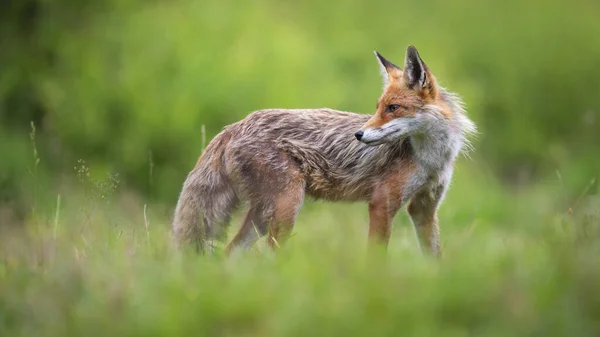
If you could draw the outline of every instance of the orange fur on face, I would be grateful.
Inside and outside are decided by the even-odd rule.
[[[444,116],[449,117],[450,111],[449,107],[444,103],[440,95],[435,78],[428,69],[427,72],[427,79],[424,86],[419,88],[411,88],[408,86],[401,70],[392,68],[388,70],[388,83],[377,103],[375,114],[361,129],[374,128],[379,128],[396,118],[411,117],[415,115],[424,105],[431,104],[439,106],[441,112]],[[400,108],[391,112],[386,111],[389,105],[398,104]]]

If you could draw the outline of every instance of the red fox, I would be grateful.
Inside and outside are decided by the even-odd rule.
[[[393,218],[402,205],[410,202],[407,208],[422,250],[436,255],[440,254],[440,236],[436,212],[451,181],[454,161],[462,150],[469,148],[469,137],[477,128],[467,116],[460,99],[440,86],[413,46],[408,46],[403,70],[375,51],[384,80],[384,89],[373,116],[327,109],[272,109],[255,111],[239,122],[226,126],[208,145],[184,183],[176,208],[172,230],[175,241],[179,246],[189,244],[202,252],[212,250],[212,240],[221,239],[230,220],[230,214],[243,201],[250,205],[240,230],[226,248],[228,254],[235,248],[249,249],[261,237],[268,234],[268,244],[274,248],[282,244],[291,232],[305,196],[333,201],[367,201],[370,221],[368,234],[370,245],[388,246]]]

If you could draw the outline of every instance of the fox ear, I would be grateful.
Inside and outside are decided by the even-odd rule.
[[[376,51],[375,52],[378,62],[380,66],[380,71],[383,78],[384,84],[386,87],[389,83],[391,78],[394,77],[399,76],[402,72],[401,68],[400,68],[388,60],[383,57],[383,56]]]
[[[420,57],[419,53],[415,47],[411,45],[407,49],[406,55],[405,59],[404,78],[407,84],[410,88],[414,88],[418,89],[426,86],[429,79],[428,76],[428,71],[427,67]]]

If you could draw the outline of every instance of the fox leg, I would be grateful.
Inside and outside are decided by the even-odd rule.
[[[302,204],[304,196],[304,186],[302,181],[297,183],[287,186],[284,192],[275,197],[273,201],[267,202],[268,206],[264,205],[265,201],[261,204],[251,206],[241,227],[226,249],[226,254],[229,255],[237,248],[250,249],[258,239],[268,233],[268,245],[274,249],[285,242],[291,233],[294,225],[296,216]]]
[[[395,215],[401,206],[401,197],[399,194],[389,190],[385,185],[375,188],[369,204],[369,216],[370,220],[369,225],[369,248],[371,249],[375,246],[382,246],[385,250],[387,248],[391,234],[391,230],[393,219]]]
[[[296,216],[302,204],[306,182],[297,162],[280,150],[269,143],[260,144],[256,143],[251,151],[246,147],[233,147],[226,154],[230,163],[229,174],[235,182],[238,193],[245,200],[250,202],[251,208],[242,227],[227,249],[229,253],[237,246],[249,247],[261,236],[268,233],[268,244],[272,247],[282,244],[292,230]]]
[[[272,215],[270,218],[270,222],[268,238],[268,245],[274,250],[278,248],[288,239],[293,229],[295,223],[296,217],[303,202],[304,196],[305,183],[303,179],[294,179],[294,181],[290,182],[286,187],[273,201]]]
[[[436,256],[441,255],[440,244],[440,233],[437,215],[437,210],[445,192],[445,186],[439,186],[433,189],[419,192],[413,197],[408,207],[408,212],[415,227],[418,239],[422,250],[427,251]]]
[[[268,226],[263,217],[263,209],[258,205],[251,205],[246,215],[246,217],[239,231],[226,248],[226,254],[229,255],[237,248],[241,248],[244,250],[250,249],[255,243],[261,237],[267,234]]]

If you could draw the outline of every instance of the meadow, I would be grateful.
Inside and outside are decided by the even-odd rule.
[[[252,3],[229,1],[93,1],[87,2],[26,0],[14,6],[0,5],[0,188],[0,336],[512,336],[599,336],[600,328],[600,134],[597,130],[600,119],[600,54],[597,1],[550,2],[509,0],[496,3],[461,1],[378,2],[309,0],[297,3],[265,0]],[[261,240],[254,250],[226,258],[220,242],[213,257],[175,249],[169,232],[173,211],[183,181],[207,143],[224,126],[257,109],[324,107],[372,114],[382,86],[373,50],[400,64],[407,45],[413,44],[444,86],[460,94],[480,132],[473,140],[474,151],[458,160],[453,181],[439,212],[443,255],[439,260],[421,253],[405,209],[396,216],[389,250],[366,254],[367,204],[305,201],[290,240],[275,253]],[[228,231],[230,239],[241,223],[243,208],[237,212]]]
[[[366,255],[367,208],[365,204],[334,204],[306,201],[291,239],[275,254],[261,241],[253,251],[225,258],[220,244],[214,256],[208,257],[174,249],[170,239],[168,212],[133,195],[118,193],[118,178],[112,176],[103,181],[91,180],[86,163],[80,162],[76,172],[80,187],[47,201],[50,212],[35,211],[24,229],[4,230],[2,234],[0,274],[0,332],[2,336],[210,335],[237,336],[377,335],[428,336],[595,336],[600,330],[600,230],[598,226],[600,198],[583,197],[570,203],[564,199],[560,178],[516,193],[508,191],[477,165],[465,165],[464,157],[440,213],[443,255],[440,260],[421,254],[407,215],[402,211],[396,218],[389,251]],[[234,231],[241,221],[239,213],[230,228]]]

